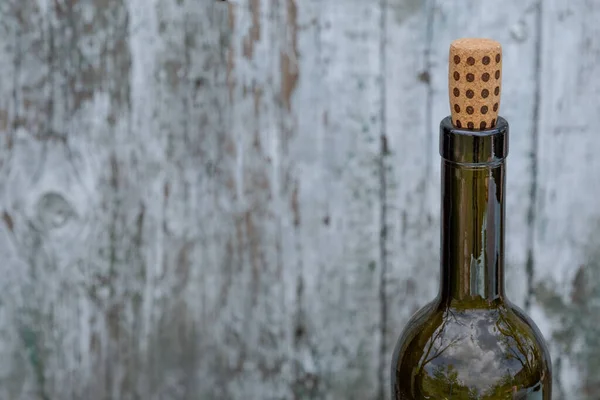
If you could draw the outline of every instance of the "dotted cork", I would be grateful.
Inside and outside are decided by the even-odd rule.
[[[496,124],[500,102],[502,66],[502,49],[500,43],[491,39],[477,38],[464,38],[453,41],[450,46],[449,57],[449,94],[452,122],[455,127],[473,130],[483,130],[493,128]]]

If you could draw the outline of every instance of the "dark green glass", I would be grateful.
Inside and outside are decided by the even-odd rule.
[[[521,310],[506,299],[504,289],[504,214],[505,159],[508,152],[508,123],[499,116],[496,128],[478,132],[454,128],[449,117],[440,122],[440,152],[442,156],[441,267],[441,284],[438,296],[412,317],[397,342],[392,361],[392,398],[396,400],[446,399],[459,400],[541,399],[550,400],[552,379],[550,356],[541,333],[529,317]]]

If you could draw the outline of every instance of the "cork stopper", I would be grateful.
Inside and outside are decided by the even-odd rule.
[[[496,124],[500,102],[502,66],[502,49],[500,43],[491,39],[477,38],[464,38],[453,41],[450,46],[449,57],[449,96],[452,122],[455,127],[476,130],[483,130],[493,128]]]

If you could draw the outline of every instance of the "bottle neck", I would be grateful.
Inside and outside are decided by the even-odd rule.
[[[443,157],[441,171],[442,184],[441,237],[441,281],[440,296],[444,303],[476,304],[481,302],[502,301],[504,297],[504,275],[505,159],[508,148],[507,141],[508,126],[505,120],[499,120],[495,129],[479,132],[457,130],[452,125],[442,122],[440,150]]]
[[[501,161],[494,165],[482,166],[466,166],[449,162],[445,160],[442,163],[442,180],[441,281],[441,295],[444,300],[457,301],[496,300],[504,297],[504,196],[505,162]]]

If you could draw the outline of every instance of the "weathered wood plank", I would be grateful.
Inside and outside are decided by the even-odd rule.
[[[292,104],[298,129],[285,154],[285,162],[292,166],[294,225],[293,242],[296,250],[284,253],[293,264],[286,264],[286,268],[298,268],[296,287],[298,312],[293,336],[298,344],[295,394],[296,398],[349,399],[377,399],[381,390],[379,382],[381,326],[380,276],[381,272],[380,237],[381,218],[380,139],[382,124],[382,62],[380,48],[383,32],[381,26],[382,10],[378,3],[357,0],[348,2],[298,2],[299,23],[303,30],[299,37],[299,84]]]
[[[324,377],[321,361],[323,361],[316,333],[321,320],[315,320],[312,311],[314,304],[313,280],[320,277],[318,258],[322,248],[312,246],[312,240],[318,237],[323,228],[323,221],[327,218],[327,211],[323,209],[323,197],[320,190],[314,190],[325,182],[313,182],[320,172],[321,141],[323,132],[323,92],[314,88],[321,86],[324,68],[320,40],[322,7],[320,1],[294,1],[293,6],[294,14],[286,36],[288,40],[287,45],[279,50],[285,57],[287,71],[294,72],[291,76],[287,73],[280,78],[295,81],[296,85],[287,100],[291,112],[280,120],[278,146],[281,156],[277,158],[279,167],[279,192],[285,193],[286,199],[280,205],[281,254],[283,267],[287,272],[285,303],[290,317],[288,321],[291,329],[292,346],[287,353],[291,362],[292,379],[289,398],[299,399],[312,398],[326,398],[331,381]],[[281,81],[282,88],[292,86]]]
[[[435,295],[438,283],[435,277],[439,275],[439,228],[434,219],[439,213],[439,200],[435,192],[440,184],[431,177],[439,161],[432,149],[437,143],[436,131],[430,130],[431,72],[430,56],[433,2],[399,1],[388,1],[383,25],[385,30],[385,79],[384,130],[381,137],[382,176],[384,205],[383,225],[381,235],[384,262],[383,281],[385,296],[382,300],[385,312],[383,320],[385,336],[381,359],[384,376],[380,378],[384,398],[390,398],[391,392],[389,383],[392,353],[398,337],[411,315]]]
[[[204,236],[208,251],[198,267],[203,268],[203,264],[212,264],[216,287],[205,286],[209,315],[214,324],[206,339],[213,349],[215,369],[205,370],[220,390],[211,395],[221,398],[257,398],[274,399],[291,397],[292,372],[289,358],[291,345],[291,316],[293,312],[285,296],[295,288],[287,286],[288,274],[293,275],[294,271],[286,266],[282,251],[282,216],[291,213],[289,200],[293,190],[291,186],[284,187],[280,160],[290,133],[286,124],[295,85],[295,2],[272,2],[254,0],[229,7],[230,29],[227,47],[226,90],[229,96],[224,129],[218,141],[220,160],[216,160],[216,177],[218,184],[212,209],[219,214],[211,224],[206,224],[205,231],[218,233],[219,240],[212,235]]]
[[[128,25],[127,11],[121,0],[88,3],[23,1],[3,3],[6,7],[3,21],[11,26],[12,34],[5,39],[11,46],[9,59],[13,60],[12,105],[9,119],[10,157],[7,167],[5,209],[13,224],[13,242],[22,266],[18,280],[13,283],[17,292],[13,300],[6,298],[6,304],[15,303],[9,316],[20,342],[13,350],[24,363],[19,387],[15,387],[9,398],[75,398],[85,396],[91,382],[101,383],[100,387],[110,391],[112,385],[100,371],[91,369],[90,364],[107,354],[102,338],[119,312],[113,263],[116,254],[110,244],[111,225],[104,217],[112,214],[103,210],[107,196],[118,195],[110,191],[102,192],[100,179],[111,145],[106,133],[124,131],[129,103],[128,65],[130,60],[126,40]],[[129,286],[125,281],[120,288]]]
[[[159,2],[147,21],[157,21],[148,34],[139,36],[136,49],[142,54],[148,38],[157,34],[160,40],[153,45],[154,54],[145,75],[156,82],[148,88],[140,80],[139,129],[152,131],[156,149],[164,149],[156,195],[164,200],[154,205],[153,215],[162,215],[163,232],[148,249],[171,261],[153,272],[156,280],[165,275],[171,278],[164,286],[150,288],[148,319],[157,325],[148,344],[151,370],[145,387],[168,398],[243,398],[288,398],[291,384],[288,350],[291,336],[287,305],[284,301],[286,276],[281,255],[280,208],[283,196],[292,191],[279,191],[279,118],[285,115],[289,100],[285,91],[294,87],[277,84],[281,78],[289,86],[291,77],[281,76],[285,62],[273,49],[285,47],[279,26],[294,12],[289,7],[279,6],[270,9],[262,0],[236,5],[207,5],[199,10],[195,2],[180,1],[175,3]],[[178,340],[178,334],[184,331],[185,341]]]
[[[600,27],[597,22],[600,15],[600,6],[595,2],[582,0],[566,3],[553,1],[541,3],[542,17],[542,43],[540,81],[540,111],[536,153],[537,175],[534,262],[534,276],[538,294],[532,309],[534,319],[547,322],[543,325],[544,333],[552,338],[556,388],[556,399],[597,399],[600,395],[600,373],[598,335],[600,331],[598,302],[600,278],[598,230],[600,215],[596,192],[600,183],[598,154],[599,148],[597,126],[600,121],[600,106],[597,100],[600,89],[598,77],[600,70]]]
[[[20,62],[15,46],[21,31],[21,25],[14,21],[14,4],[3,2],[0,6],[0,15],[9,17],[0,18],[0,68],[3,77],[0,81],[0,211],[2,218],[0,222],[0,272],[3,277],[0,281],[0,349],[2,361],[0,365],[0,398],[19,398],[24,386],[31,385],[31,365],[22,350],[22,342],[18,329],[14,328],[15,315],[23,302],[20,287],[26,279],[27,265],[22,261],[15,230],[19,228],[20,216],[16,213],[10,193],[11,183],[19,171],[11,167],[11,159],[15,141],[15,131],[13,127],[17,106],[14,89]]]
[[[132,386],[121,388],[120,397],[163,399],[185,399],[195,396],[214,397],[223,387],[210,381],[211,375],[202,373],[200,366],[208,364],[215,355],[207,338],[212,321],[206,311],[211,304],[204,299],[204,279],[213,284],[215,263],[204,265],[203,260],[207,235],[218,237],[218,233],[204,227],[211,222],[210,211],[214,209],[214,174],[216,162],[209,153],[216,142],[209,139],[223,132],[222,114],[225,108],[226,98],[224,87],[226,63],[220,41],[227,27],[226,9],[218,9],[205,2],[193,8],[186,1],[162,2],[129,1],[131,26],[130,41],[133,58],[131,80],[132,102],[130,134],[119,139],[124,158],[123,174],[130,174],[137,187],[139,201],[136,224],[140,232],[137,238],[140,255],[143,265],[135,283],[137,312],[131,316],[130,326],[137,339],[133,346],[136,350],[133,360],[123,366],[131,375]],[[215,211],[213,217],[223,216]]]

